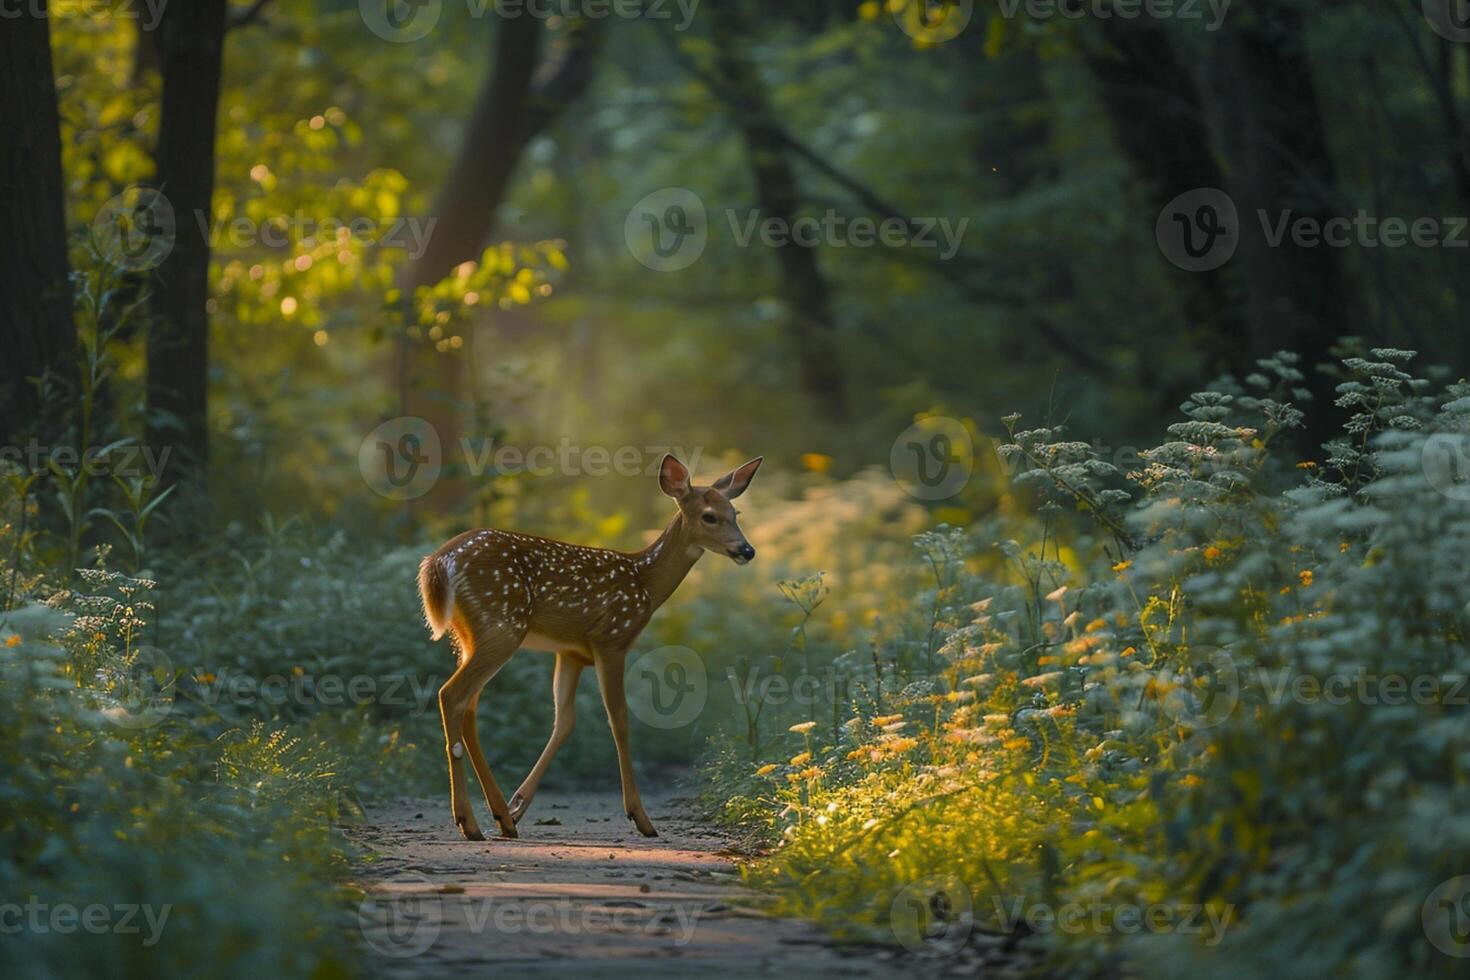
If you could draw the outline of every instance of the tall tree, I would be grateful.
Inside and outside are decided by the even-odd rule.
[[[1284,0],[1263,0],[1230,19],[1215,67],[1223,128],[1220,142],[1232,174],[1232,190],[1244,224],[1238,261],[1244,274],[1246,314],[1252,330],[1252,348],[1259,353],[1285,348],[1301,354],[1308,373],[1306,388],[1313,394],[1309,436],[1314,442],[1336,432],[1335,381],[1315,370],[1339,339],[1355,332],[1357,317],[1352,281],[1342,266],[1341,249],[1297,242],[1289,232],[1278,242],[1271,241],[1257,218],[1262,215],[1275,226],[1285,219],[1315,221],[1319,227],[1341,211],[1342,199],[1318,99],[1301,6]]]
[[[762,78],[742,47],[750,35],[740,4],[732,1],[709,6],[718,82],[730,92],[729,104],[743,142],[755,187],[756,203],[764,218],[792,228],[803,202],[784,133],[773,115]],[[816,250],[789,240],[774,249],[778,266],[780,294],[787,308],[787,323],[804,388],[826,416],[840,420],[849,414],[844,371],[839,354],[838,325],[832,306],[831,293],[818,263]]]
[[[577,17],[566,22],[549,57],[541,59],[544,31],[540,20],[526,13],[501,19],[494,41],[491,67],[465,125],[465,131],[453,165],[436,198],[433,212],[438,221],[422,255],[406,271],[400,284],[405,294],[439,281],[462,262],[478,259],[494,229],[496,216],[527,145],[587,91],[594,71],[601,30],[597,21]],[[457,444],[465,366],[460,355],[439,353],[430,343],[406,341],[398,357],[402,412],[427,419],[434,427],[447,451]],[[463,493],[462,476],[451,467],[436,485],[430,499],[438,506],[452,506]]]
[[[75,376],[75,331],[70,294],[57,97],[53,74],[46,4],[42,0],[16,17],[7,17],[0,36],[0,162],[0,184],[7,188],[0,196],[0,273],[6,282],[0,290],[0,335],[5,353],[0,365],[0,439],[26,431],[49,435],[55,428],[40,417],[42,404],[33,379],[48,373],[68,384]]]
[[[1098,19],[1094,31],[1082,37],[1082,57],[1098,86],[1097,91],[1120,149],[1138,179],[1148,214],[1157,215],[1180,194],[1201,188],[1225,189],[1228,183],[1215,150],[1204,94],[1183,53],[1173,43],[1168,26],[1147,17],[1138,20]],[[1254,369],[1255,348],[1244,317],[1233,269],[1227,266],[1212,271],[1194,272],[1167,267],[1186,329],[1201,339],[1213,370],[1229,369],[1242,374]],[[1205,378],[1183,379],[1162,393],[1171,410]]]
[[[178,222],[173,248],[157,270],[153,290],[154,321],[149,330],[147,358],[151,440],[155,445],[170,445],[184,462],[191,481],[202,489],[208,462],[208,316],[210,243],[207,231],[211,218],[215,171],[215,144],[227,9],[227,0],[191,0],[167,4],[157,29],[158,65],[162,79],[159,140],[155,156],[158,187],[170,204]]]

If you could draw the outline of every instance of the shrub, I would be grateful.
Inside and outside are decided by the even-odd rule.
[[[1035,524],[1001,519],[963,531],[943,529],[916,538],[935,585],[909,600],[906,624],[885,641],[908,650],[881,679],[848,654],[831,660],[853,683],[840,691],[838,726],[813,715],[742,771],[729,758],[717,771],[742,794],[732,813],[765,812],[777,850],[748,870],[753,882],[778,894],[780,909],[818,917],[844,933],[903,939],[924,953],[993,948],[984,935],[1037,931],[1056,963],[1085,973],[1125,968],[1152,974],[1448,975],[1454,961],[1425,939],[1452,945],[1453,879],[1470,865],[1466,631],[1470,518],[1436,452],[1460,448],[1470,420],[1470,387],[1455,384],[1438,393],[1408,372],[1409,353],[1379,349],[1348,360],[1338,402],[1352,417],[1321,460],[1283,461],[1279,441],[1302,421],[1289,399],[1300,378],[1292,358],[1279,355],[1241,385],[1193,396],[1163,442],[1126,471],[1054,428],[1012,431],[1005,452],[1042,499]],[[1156,910],[1157,927],[1124,919],[1125,909]],[[1072,928],[1028,912],[1066,913]]]

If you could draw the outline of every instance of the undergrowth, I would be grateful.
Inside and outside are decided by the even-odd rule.
[[[1041,502],[1035,519],[998,516],[965,529],[939,527],[914,539],[931,585],[885,606],[897,625],[873,631],[865,649],[825,648],[816,656],[837,675],[827,701],[781,715],[780,734],[750,756],[739,711],[714,756],[709,794],[735,822],[761,821],[773,850],[746,868],[750,882],[776,896],[778,911],[813,917],[845,936],[903,943],[926,957],[995,948],[991,937],[1033,935],[1056,967],[1083,974],[1377,976],[1450,974],[1455,966],[1457,877],[1470,869],[1470,685],[1470,607],[1470,515],[1459,473],[1470,416],[1470,386],[1435,387],[1410,373],[1407,352],[1379,349],[1347,360],[1338,402],[1351,418],[1318,459],[1295,459],[1279,444],[1300,425],[1295,359],[1282,354],[1245,382],[1193,396],[1163,443],[1122,465],[1055,428],[1023,429],[1012,416],[1002,456]],[[836,589],[814,613],[848,607]]]

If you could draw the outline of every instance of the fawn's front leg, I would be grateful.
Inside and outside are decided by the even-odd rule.
[[[594,649],[595,669],[617,752],[621,779],[623,808],[628,817],[633,820],[638,830],[646,837],[656,837],[657,833],[644,809],[636,787],[629,745],[627,708],[624,684],[624,672],[627,649]]]
[[[575,652],[561,651],[556,654],[553,685],[554,699],[554,719],[553,730],[548,742],[533,768],[509,802],[511,816],[518,823],[526,812],[548,767],[559,749],[571,735],[575,724],[575,704],[577,684],[584,666]]]

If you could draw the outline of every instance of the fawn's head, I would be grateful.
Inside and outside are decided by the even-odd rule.
[[[660,467],[659,480],[661,490],[677,502],[687,530],[696,545],[710,552],[727,556],[742,566],[754,558],[755,550],[746,539],[737,522],[738,513],[730,501],[744,493],[764,458],[759,457],[744,464],[707,486],[691,486],[689,470],[672,455],[665,455]]]

